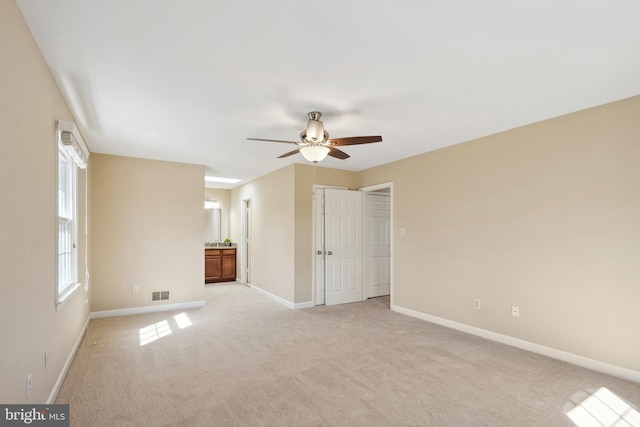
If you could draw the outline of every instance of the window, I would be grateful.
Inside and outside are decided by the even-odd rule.
[[[62,304],[80,285],[78,274],[78,209],[77,184],[78,168],[86,168],[86,163],[88,152],[74,125],[59,121],[57,131],[58,152],[57,203],[58,207],[57,212],[58,219],[57,242],[57,302]]]
[[[77,278],[77,252],[76,237],[77,233],[76,178],[76,168],[70,154],[60,145],[58,152],[58,259],[58,274],[57,287],[58,303],[65,299],[73,290],[74,286],[78,283]]]

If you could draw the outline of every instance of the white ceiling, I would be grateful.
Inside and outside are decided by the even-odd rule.
[[[567,113],[640,94],[640,3],[636,0],[557,0],[553,1],[473,0],[403,0],[392,2],[355,0],[327,0],[317,3],[288,0],[254,1],[166,0],[16,0],[92,152],[207,165],[207,175],[241,178],[243,183],[294,162],[306,162],[300,154],[284,159],[275,158],[295,147],[276,143],[246,141],[247,136],[296,141],[306,124],[306,112],[320,110],[329,136],[383,135],[382,143],[344,148],[352,157],[340,163],[329,157],[321,166],[355,171]]]

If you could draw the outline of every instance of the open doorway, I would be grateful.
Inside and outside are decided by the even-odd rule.
[[[392,182],[361,188],[360,191],[365,192],[363,245],[364,287],[364,299],[389,295],[392,299],[392,258],[393,254],[392,233],[392,206],[393,191]]]

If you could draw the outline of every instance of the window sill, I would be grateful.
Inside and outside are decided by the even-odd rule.
[[[82,284],[80,282],[68,287],[62,294],[58,295],[58,296],[56,304],[56,310],[57,310],[74,294],[76,290],[80,288]]]

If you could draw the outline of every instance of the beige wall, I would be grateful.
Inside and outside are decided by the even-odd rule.
[[[95,154],[91,156],[90,187],[90,219],[92,282],[92,311],[98,311],[204,300],[204,263],[203,246],[204,224],[204,166]],[[151,291],[170,290],[171,296],[168,301],[151,302]],[[134,295],[131,288],[135,285],[139,285],[139,293]]]
[[[640,372],[640,340],[636,339],[640,316],[640,257],[640,96],[516,129],[361,172],[362,186],[394,181],[394,302],[398,306],[635,370]],[[511,305],[520,306],[521,318],[511,317]],[[482,310],[473,309],[473,298],[481,298]],[[399,236],[399,227],[405,227],[406,237]]]
[[[293,301],[294,264],[294,186],[295,170],[294,165],[290,165],[237,188],[231,191],[232,210],[232,241],[241,242],[241,224],[242,200],[251,199],[252,224],[251,245],[252,243],[251,284],[288,301]],[[242,262],[239,253],[238,266]]]
[[[229,209],[231,202],[231,190],[225,189],[221,189],[205,188],[205,197],[209,197],[219,202],[222,209]]]
[[[88,307],[85,303],[86,293],[81,286],[64,304],[56,308],[56,233],[57,227],[56,196],[57,143],[55,133],[55,120],[74,121],[14,1],[0,1],[0,51],[3,55],[0,71],[0,123],[3,130],[0,166],[3,207],[0,211],[0,287],[0,379],[0,403],[46,403],[64,366],[81,334],[88,317]],[[79,257],[80,280],[85,283],[85,256],[81,253]],[[26,397],[26,377],[32,373],[32,396]],[[81,197],[79,215],[82,222],[79,228],[83,230],[84,204]],[[84,172],[79,179],[79,192],[84,195]],[[46,370],[44,362],[45,350],[50,355]],[[84,252],[83,238],[78,251]]]

